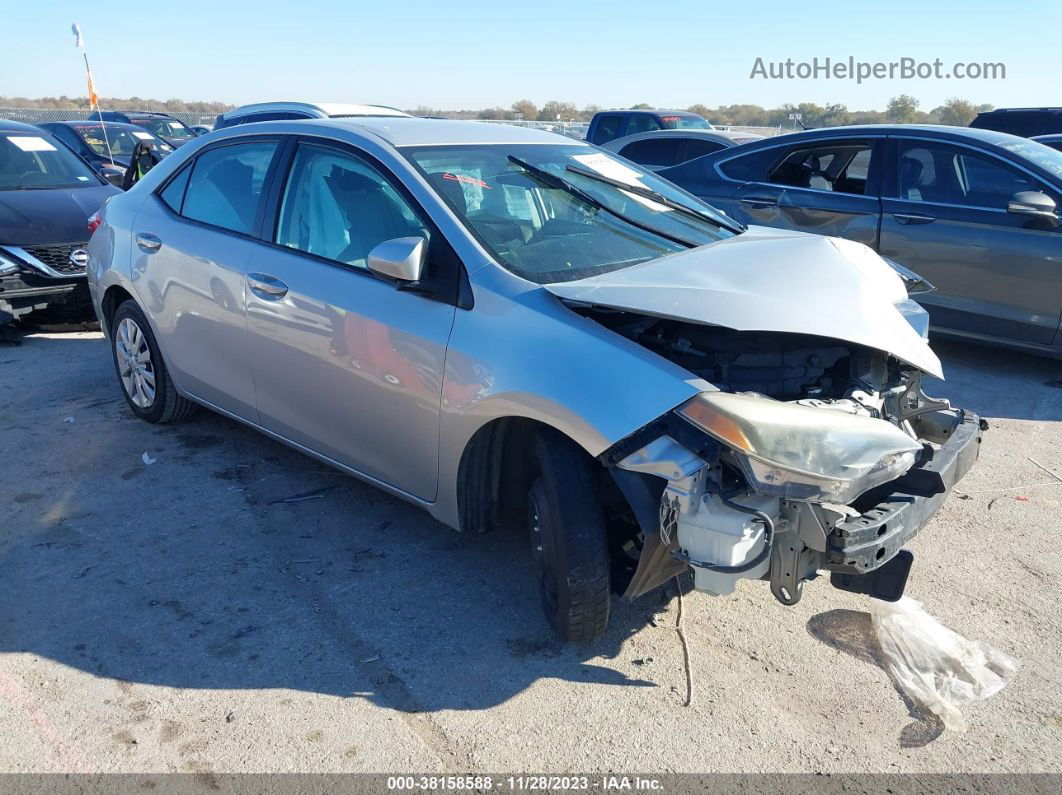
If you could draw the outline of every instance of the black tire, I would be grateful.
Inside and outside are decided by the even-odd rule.
[[[546,430],[537,434],[535,448],[537,471],[531,482],[527,499],[528,530],[545,613],[556,633],[566,642],[590,642],[600,637],[607,627],[611,602],[609,557],[604,517],[599,499],[593,461],[568,439],[556,431]]]
[[[151,423],[166,423],[183,420],[191,416],[198,408],[197,404],[178,394],[173,384],[151,328],[143,312],[133,300],[127,300],[119,306],[110,323],[110,336],[112,356],[120,388],[131,410],[140,418]],[[142,334],[150,355],[149,365],[154,381],[154,393],[147,405],[138,405],[124,383],[122,363],[123,355],[120,351],[120,331],[124,320],[132,321]],[[146,394],[138,392],[141,402],[146,399]]]

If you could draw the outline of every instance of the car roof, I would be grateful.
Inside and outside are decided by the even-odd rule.
[[[317,111],[329,116],[366,116],[405,117],[410,115],[395,108],[379,105],[350,103],[281,101],[243,105],[220,114],[226,119],[237,118],[251,113],[291,111]]]
[[[612,151],[616,151],[627,144],[639,141],[665,138],[702,138],[723,143],[736,144],[738,140],[758,140],[764,136],[726,131],[695,128],[684,128],[682,129],[669,129],[645,131],[625,136],[605,142],[601,146]]]
[[[1062,141],[1062,133],[1052,133],[1032,137],[1031,140],[1039,142],[1055,142]]]
[[[657,114],[663,114],[689,116],[697,116],[699,115],[689,111],[677,110],[659,109],[639,108],[635,109],[627,108],[607,109],[597,113],[634,113]]]
[[[943,139],[959,141],[973,139],[992,144],[1010,143],[1027,139],[1009,134],[985,129],[939,125],[901,124],[896,125],[882,124],[870,124],[818,128],[767,137],[762,140],[745,143],[743,148],[763,147],[785,143],[798,143],[805,140],[812,141],[830,137],[846,137],[862,135],[926,135]]]
[[[301,126],[311,125],[329,128],[371,132],[395,147],[429,145],[484,144],[502,143],[509,144],[561,144],[590,146],[586,142],[543,130],[514,125],[461,120],[431,119],[412,117],[357,117],[301,120],[293,123]],[[262,126],[280,124],[285,122],[260,122]],[[248,130],[251,125],[241,125],[239,129]]]
[[[1019,108],[997,108],[986,111],[981,111],[978,115],[983,115],[996,113],[1019,112],[1046,112],[1057,113],[1062,112],[1062,107],[1023,107]]]
[[[104,124],[105,129],[130,130],[140,132],[149,132],[136,125],[128,123],[105,120],[101,121],[97,119],[70,119],[51,122],[41,124],[60,125],[73,128],[86,127],[97,127]]]
[[[34,125],[7,119],[0,119],[0,132],[12,132],[36,134],[40,134],[42,129]]]

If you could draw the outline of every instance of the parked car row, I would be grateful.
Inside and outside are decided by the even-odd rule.
[[[210,134],[189,139],[122,194],[46,131],[20,124],[0,133],[0,175],[26,197],[47,187],[75,206],[69,230],[21,243],[19,222],[3,233],[0,265],[26,289],[49,268],[44,237],[67,240],[70,267],[84,263],[93,309],[110,343],[118,386],[134,415],[152,423],[183,420],[203,405],[430,511],[441,522],[472,533],[511,525],[527,535],[545,615],[563,639],[586,642],[605,631],[614,589],[633,599],[692,569],[696,588],[714,595],[731,593],[740,579],[764,580],[778,601],[791,606],[822,570],[839,589],[898,600],[914,558],[903,546],[927,523],[977,458],[985,422],[923,392],[922,378],[943,374],[927,338],[931,326],[948,333],[1057,353],[1062,294],[1057,272],[1062,153],[1029,139],[987,130],[883,126],[836,128],[741,142],[700,125],[629,134],[597,145],[534,129],[410,117],[385,108],[272,103],[224,113]],[[8,204],[22,226],[45,213],[28,198]],[[310,109],[313,118],[262,119]]]
[[[909,296],[923,285],[856,241],[741,224],[648,169],[597,146],[537,130],[480,123],[391,117],[270,121],[222,128],[187,144],[105,205],[88,246],[88,284],[101,326],[109,338],[118,385],[132,413],[149,422],[181,421],[203,405],[426,509],[445,524],[472,533],[509,525],[526,534],[546,617],[564,640],[590,641],[606,630],[613,589],[634,599],[692,568],[698,590],[729,594],[740,579],[763,580],[781,604],[796,604],[807,581],[828,570],[836,588],[898,599],[913,561],[903,545],[926,524],[977,458],[983,422],[923,393],[920,379],[942,373],[927,341],[927,313]]]

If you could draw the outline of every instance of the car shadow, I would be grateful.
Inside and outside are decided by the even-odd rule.
[[[946,397],[956,406],[966,408],[986,417],[1057,421],[1062,420],[1062,360],[996,348],[933,338],[932,346],[942,361],[945,380],[925,379],[926,392],[935,397]]]
[[[621,658],[626,640],[649,623],[664,601],[657,593],[630,605],[615,598],[608,634],[590,646],[559,643],[542,615],[525,539],[502,531],[468,538],[438,523],[422,511],[285,447],[234,421],[203,411],[182,425],[152,426],[134,419],[118,395],[104,341],[30,338],[15,354],[39,355],[44,346],[62,348],[65,357],[92,354],[92,366],[21,392],[23,417],[3,424],[13,450],[39,450],[41,454],[0,460],[0,503],[8,507],[0,544],[0,653],[27,653],[117,681],[180,688],[241,689],[275,688],[365,699],[384,707],[411,713],[488,708],[510,699],[541,678],[624,687],[656,687]]]
[[[834,609],[811,616],[805,627],[810,635],[830,647],[843,652],[861,661],[878,667],[888,673],[882,650],[873,627],[870,613],[846,609]],[[889,678],[906,707],[913,721],[902,729],[899,738],[899,746],[906,748],[924,747],[936,739],[944,732],[944,725],[936,715],[923,710],[900,689],[889,674]]]

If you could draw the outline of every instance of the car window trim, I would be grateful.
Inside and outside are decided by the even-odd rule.
[[[917,135],[897,134],[891,136],[895,142],[893,172],[895,180],[891,188],[895,195],[887,196],[882,194],[883,199],[887,198],[898,201],[906,201],[922,205],[927,204],[1006,213],[1006,209],[980,207],[972,205],[917,201],[899,197],[899,152],[904,141],[913,141],[926,142],[943,146],[968,149],[987,158],[996,160],[1033,178],[1041,187],[1041,191],[1047,195],[1054,195],[1057,202],[1062,195],[1062,187],[1054,187],[1040,175],[1009,158],[987,149],[963,142],[956,142],[951,140]]]
[[[410,207],[429,231],[432,241],[437,240],[446,247],[446,258],[453,262],[453,272],[444,281],[449,295],[433,293],[422,296],[464,309],[472,309],[472,294],[465,264],[454,247],[434,222],[427,210],[386,164],[356,145],[324,136],[288,133],[282,161],[276,163],[271,176],[268,195],[264,184],[263,193],[265,199],[263,215],[256,242],[276,250],[298,256],[376,281],[382,280],[366,267],[362,268],[276,242],[275,238],[279,225],[283,196],[291,176],[291,172],[299,146],[303,144],[353,157],[377,171]]]
[[[185,163],[164,179],[152,194],[165,211],[178,220],[212,230],[229,234],[247,240],[256,241],[260,239],[256,233],[261,224],[266,189],[271,173],[278,165],[278,155],[282,152],[283,136],[276,134],[258,134],[223,139],[213,143],[197,152]],[[193,169],[198,161],[204,154],[227,146],[244,145],[259,142],[277,142],[278,145],[267,169],[255,214],[251,233],[246,233],[213,224],[183,215],[183,207],[187,194],[187,184],[182,197],[181,212],[175,212],[161,196],[162,192],[187,169]]]

